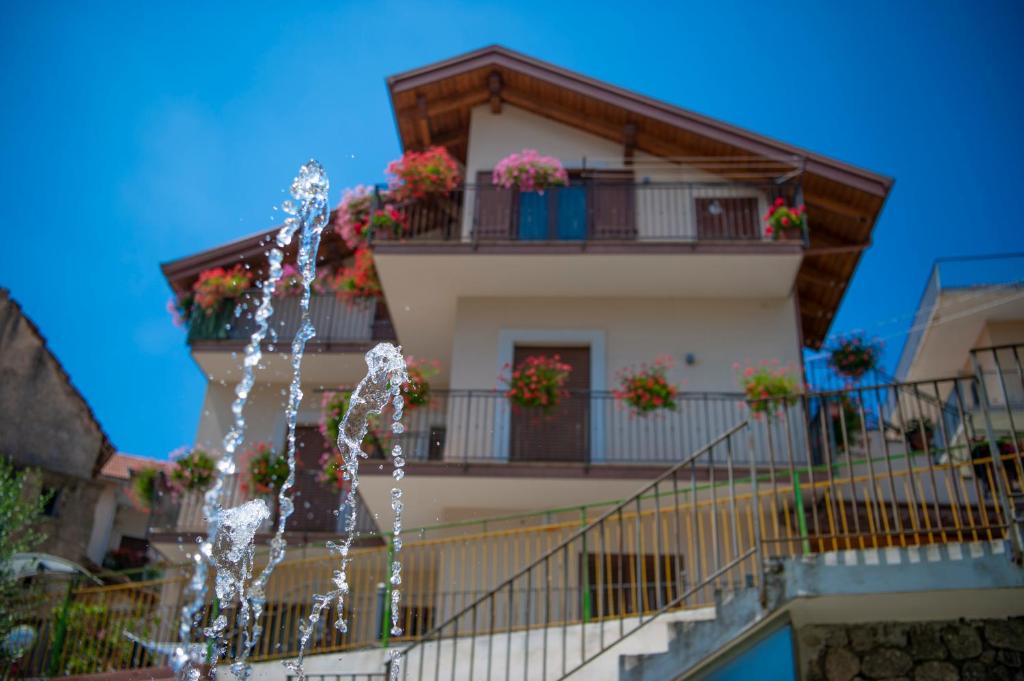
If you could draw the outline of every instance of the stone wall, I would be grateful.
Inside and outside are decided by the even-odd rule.
[[[995,680],[1024,681],[1024,617],[1005,620],[970,620],[912,623],[881,623],[850,625],[811,625],[799,628],[798,639],[805,681],[859,681],[863,680],[920,681],[970,681]]]

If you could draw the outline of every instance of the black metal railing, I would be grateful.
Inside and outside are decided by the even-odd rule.
[[[750,409],[740,393],[682,393],[676,396],[674,408],[638,413],[609,391],[571,391],[550,411],[515,406],[501,390],[433,390],[428,404],[406,408],[404,415],[406,427],[399,440],[409,460],[472,463],[545,462],[552,463],[669,465],[678,461],[679,451],[693,451],[713,437],[748,418]],[[795,414],[786,414],[787,419],[797,418]]]
[[[1019,558],[1021,495],[1024,485],[1018,412],[1002,404],[1004,420],[998,421],[992,403],[984,398],[985,385],[974,376],[869,386],[802,395],[789,406],[766,405],[668,470],[665,474],[446,618],[401,653],[400,666],[403,679],[563,679],[659,615],[677,607],[714,605],[715,592],[759,588],[763,583],[763,558],[842,550],[1009,540],[1013,555]],[[951,432],[942,416],[950,405],[960,413],[959,428]],[[973,390],[981,391],[980,412],[972,414],[963,397]],[[1024,370],[1016,372],[1024,388]]]
[[[396,339],[389,315],[385,306],[375,299],[341,300],[331,294],[313,294],[310,303],[310,316],[316,330],[315,344],[357,344]],[[260,298],[259,292],[253,289],[235,301],[228,301],[217,311],[209,315],[196,305],[193,309],[189,322],[188,343],[193,344],[206,341],[247,341],[256,329],[254,314]],[[289,343],[298,331],[301,321],[301,311],[298,297],[284,297],[273,300],[273,313],[269,320],[268,343]]]
[[[670,242],[765,242],[763,214],[778,196],[792,206],[803,202],[798,181],[745,183],[709,182],[611,182],[575,180],[569,186],[551,188],[541,192],[528,192],[481,184],[467,184],[445,194],[434,195],[398,206],[407,224],[401,236],[377,231],[373,238],[379,242],[396,240],[475,243],[498,242],[589,241],[604,242],[641,241]]]

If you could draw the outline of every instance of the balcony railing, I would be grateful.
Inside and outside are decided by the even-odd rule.
[[[772,201],[781,196],[790,206],[802,202],[800,185],[795,181],[766,183],[686,182],[614,182],[585,180],[539,192],[527,192],[481,184],[468,184],[447,194],[425,198],[401,207],[409,224],[403,240],[464,243],[513,242],[764,242],[763,215]],[[395,239],[385,234],[375,234],[377,240]]]
[[[374,299],[340,300],[331,294],[313,294],[310,303],[310,315],[317,334],[310,343],[352,345],[369,344],[375,341],[397,339],[386,306]],[[227,305],[218,313],[207,315],[200,308],[194,308],[189,324],[188,343],[194,345],[220,341],[247,341],[255,330],[254,312],[261,297],[259,291],[248,291],[233,305]],[[268,341],[288,344],[298,331],[301,320],[301,311],[298,297],[276,298],[273,303],[274,312],[270,319]]]
[[[666,465],[677,459],[679,451],[695,449],[715,435],[745,420],[750,411],[739,393],[684,393],[677,396],[675,409],[657,411],[642,415],[635,413],[608,391],[569,392],[550,413],[515,407],[501,390],[434,390],[429,404],[405,410],[406,427],[400,441],[409,460],[468,463],[530,463],[627,464]],[[800,431],[796,413],[778,421],[777,427],[791,426],[795,434]]]

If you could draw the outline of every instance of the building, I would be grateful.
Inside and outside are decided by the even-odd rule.
[[[361,517],[379,524],[350,555],[347,634],[336,629],[332,610],[315,627],[309,673],[383,674],[387,645],[402,645],[403,679],[733,678],[754,666],[764,678],[851,679],[861,672],[871,677],[965,678],[1020,661],[1022,623],[1019,525],[1010,496],[1023,479],[1017,450],[987,458],[942,455],[978,436],[961,420],[962,437],[912,438],[911,418],[942,420],[946,396],[964,376],[928,375],[928,391],[913,381],[809,393],[790,400],[748,403],[736,384],[734,364],[773,360],[800,373],[802,348],[820,348],[893,183],[890,179],[591,79],[499,47],[490,47],[387,79],[403,151],[443,146],[457,162],[465,181],[447,192],[406,202],[401,239],[374,234],[372,248],[383,296],[354,302],[319,293],[311,304],[317,331],[302,367],[306,400],[298,417],[299,469],[288,556],[268,585],[254,678],[286,678],[278,660],[297,653],[297,624],[310,613],[310,594],[328,591],[335,564],[322,545],[339,532],[339,490],[320,483],[320,456],[332,446],[320,433],[320,393],[355,384],[365,371],[361,355],[380,340],[399,341],[408,355],[440,362],[427,399],[408,412],[401,442],[408,458],[401,603],[391,614],[388,581],[395,544],[386,527],[390,514],[391,463],[374,455],[363,465]],[[189,317],[188,350],[209,380],[195,446],[216,449],[228,429],[241,349],[253,326],[246,312],[251,292],[215,314]],[[286,349],[297,328],[297,302],[278,298],[258,384],[249,397],[247,441],[284,447],[283,392],[291,373]],[[530,355],[557,355],[572,366],[566,394],[546,415],[512,407],[499,378]],[[661,356],[676,358],[668,380],[685,386],[675,408],[649,415],[631,411],[616,394],[618,372]],[[266,232],[162,265],[180,300],[213,268],[263,268]],[[526,148],[558,157],[569,173],[569,186],[528,193],[493,185],[490,173],[506,155]],[[153,544],[171,560],[204,531],[198,493],[185,494],[172,522],[151,532]],[[807,206],[806,229],[793,240],[766,237],[762,215],[777,202]],[[187,575],[137,587],[159,601],[160,619],[174,621]],[[318,268],[352,266],[352,249],[334,232],[324,236]],[[241,475],[229,482],[227,505],[255,494]],[[151,666],[160,660],[129,650],[121,666]],[[403,632],[391,635],[393,613]]]

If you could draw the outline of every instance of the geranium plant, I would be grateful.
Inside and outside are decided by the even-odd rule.
[[[866,339],[861,333],[848,336],[839,337],[831,344],[828,361],[830,366],[839,374],[854,380],[858,380],[877,366],[881,354],[882,346],[879,341]]]
[[[304,287],[302,275],[296,265],[288,263],[282,266],[282,271],[280,279],[277,284],[274,293],[275,297],[296,297],[302,294]]]
[[[338,271],[331,282],[331,286],[336,296],[343,299],[370,298],[379,298],[382,294],[382,288],[374,264],[372,252],[366,247],[357,249],[354,255],[353,264]]]
[[[794,207],[788,206],[782,197],[777,197],[764,216],[765,225],[764,230],[765,237],[775,240],[786,239],[802,239],[806,220],[805,207],[801,205]]]
[[[203,450],[196,448],[181,448],[171,453],[171,459],[176,463],[170,474],[170,483],[177,492],[206,490],[213,483],[215,465],[213,458]]]
[[[668,381],[667,372],[675,365],[671,356],[663,356],[656,359],[653,364],[643,364],[638,368],[631,368],[620,371],[618,375],[619,388],[613,391],[614,397],[627,405],[635,415],[644,415],[659,410],[673,410],[677,408],[676,398],[679,389]]]
[[[512,369],[510,376],[504,380],[507,384],[506,396],[513,404],[523,408],[536,409],[549,413],[557,406],[561,399],[568,395],[565,386],[573,367],[562,361],[558,354],[552,356],[536,355],[528,356]]]
[[[173,323],[179,327],[184,327],[190,318],[194,302],[194,295],[190,292],[180,292],[171,297],[167,303],[167,310],[172,316]]]
[[[252,285],[253,274],[242,265],[238,264],[228,269],[218,267],[202,271],[193,286],[194,301],[208,316],[219,310],[224,301],[237,299]]]
[[[406,410],[430,404],[430,386],[429,379],[438,373],[441,365],[436,360],[432,361],[419,360],[409,356],[406,360],[408,379],[401,387],[401,392]]]
[[[348,409],[352,392],[347,389],[324,392],[321,403],[321,414],[319,429],[327,444],[327,448],[320,459],[321,472],[319,478],[321,482],[343,489],[345,484],[344,475],[344,462],[336,446],[342,421]],[[379,458],[383,456],[390,429],[382,432],[380,427],[381,423],[388,423],[387,419],[378,414],[370,414],[367,419],[368,430],[362,444],[368,455]]]
[[[743,367],[737,362],[732,366],[737,373],[737,380],[743,391],[751,412],[756,416],[781,414],[784,408],[795,403],[799,390],[800,384],[790,368],[781,366],[779,360],[765,360],[757,364]]]
[[[393,199],[398,202],[414,199],[421,199],[433,194],[450,192],[459,184],[461,177],[458,165],[444,147],[434,146],[422,152],[406,151],[401,158],[391,162],[386,168],[386,172],[389,176],[389,186]]]
[[[362,184],[345,192],[334,216],[334,230],[344,241],[349,248],[355,249],[367,243],[372,233],[393,237],[400,237],[408,228],[408,220],[406,215],[392,199],[391,192],[379,192],[379,207],[373,208],[373,188]]]
[[[250,488],[258,494],[270,494],[279,491],[290,473],[287,457],[274,451],[268,442],[259,442],[242,452],[243,469],[248,473],[248,479],[243,483],[245,488]]]
[[[547,188],[568,185],[568,174],[559,159],[549,156],[544,156],[534,149],[525,149],[521,152],[510,154],[497,163],[492,174],[492,183],[507,189],[516,188],[522,191],[542,191]]]

